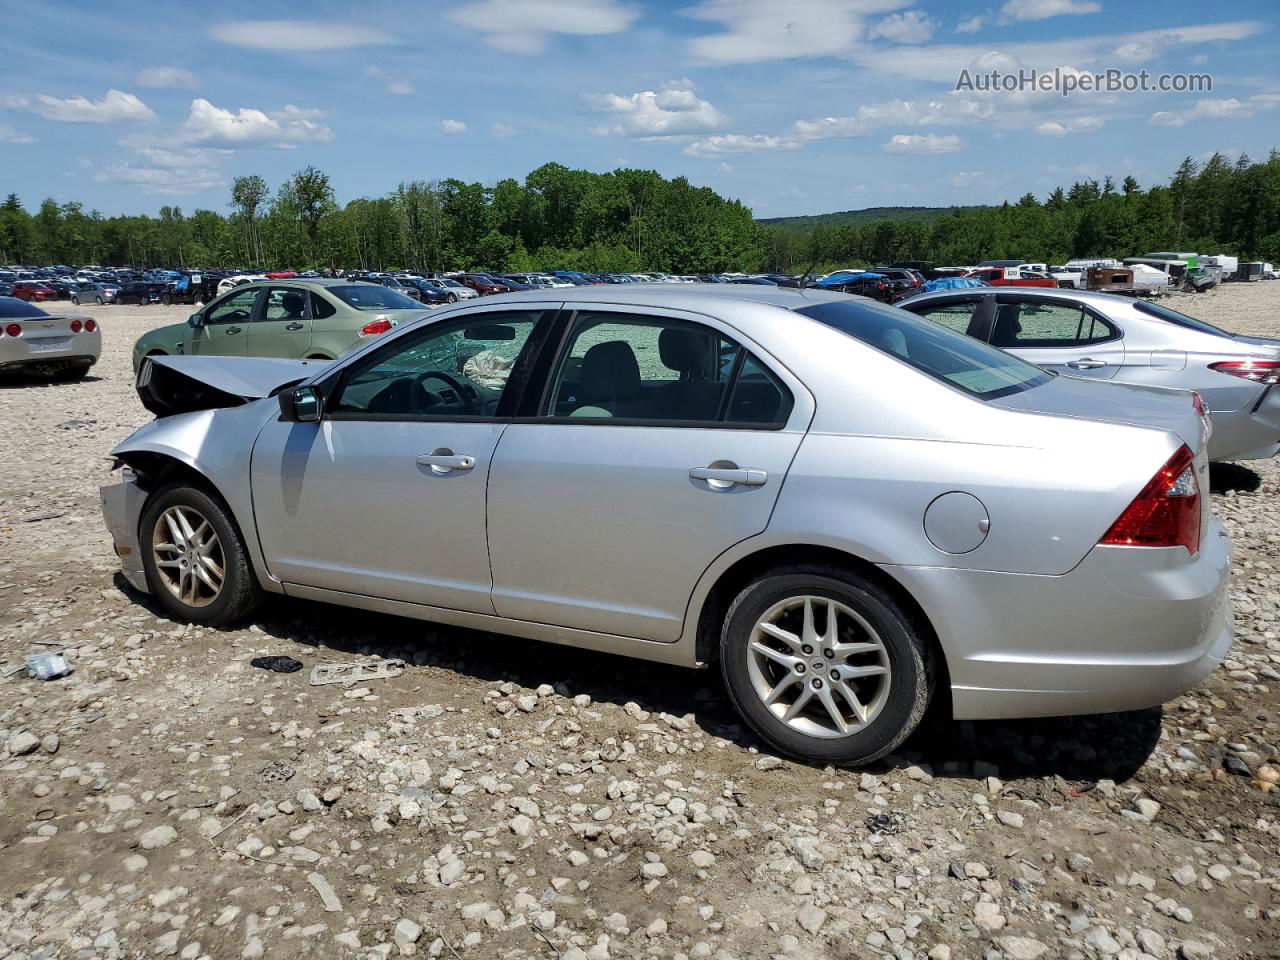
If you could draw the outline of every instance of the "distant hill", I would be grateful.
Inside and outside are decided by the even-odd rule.
[[[879,221],[908,221],[931,222],[955,210],[989,209],[982,206],[958,207],[878,207],[805,216],[758,218],[757,222],[762,225],[788,228],[801,231],[811,230],[817,227],[846,226],[860,226]]]

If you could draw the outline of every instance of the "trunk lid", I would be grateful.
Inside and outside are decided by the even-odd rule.
[[[1128,424],[1168,431],[1185,443],[1198,458],[1203,454],[1207,439],[1207,423],[1196,410],[1189,390],[1079,378],[1059,375],[1048,382],[1022,392],[991,401],[993,405],[1018,411]]]

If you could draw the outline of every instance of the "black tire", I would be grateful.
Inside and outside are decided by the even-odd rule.
[[[1060,281],[1057,286],[1061,289],[1073,289],[1074,285],[1068,281]]]
[[[99,296],[95,298],[98,305],[103,305],[104,301],[102,297],[100,296]]]
[[[184,482],[179,482],[161,488],[150,496],[143,510],[139,530],[139,541],[147,583],[157,601],[176,619],[217,627],[230,625],[245,618],[262,602],[264,595],[255,578],[241,534],[229,508],[218,495]],[[220,543],[224,574],[220,591],[205,605],[192,605],[179,598],[162,578],[157,567],[153,538],[156,525],[163,513],[173,507],[184,507],[194,511],[209,522]]]
[[[924,717],[932,692],[931,651],[914,624],[893,597],[874,582],[839,568],[815,564],[772,571],[747,585],[728,608],[723,625],[720,648],[721,667],[728,693],[740,715],[762,739],[779,752],[805,762],[856,766],[869,763],[895,750],[910,736]],[[750,673],[748,648],[756,623],[765,612],[783,600],[803,595],[836,600],[866,620],[880,637],[890,670],[882,706],[863,728],[842,736],[824,737],[801,733],[770,711],[754,687]]]
[[[456,303],[458,300],[458,295],[453,293],[448,294],[447,303]]]
[[[80,304],[78,297],[73,296],[71,299],[71,303],[74,305],[79,306]]]

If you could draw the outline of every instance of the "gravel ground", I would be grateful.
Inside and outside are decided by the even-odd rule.
[[[7,672],[29,652],[66,648],[77,670],[63,681],[0,680],[0,957],[294,957],[593,958],[670,957],[1125,958],[1280,957],[1280,790],[1272,787],[1280,754],[1280,653],[1276,605],[1280,536],[1275,462],[1215,470],[1214,506],[1235,537],[1238,643],[1224,668],[1163,711],[1066,720],[936,725],[916,736],[902,754],[864,772],[811,768],[765,754],[729,709],[717,676],[298,602],[274,602],[245,630],[213,631],[172,623],[121,580],[96,504],[108,448],[148,418],[131,390],[129,348],[144,330],[185,317],[185,308],[86,308],[104,325],[105,355],[88,380],[74,384],[9,383],[0,388],[0,660]],[[1254,283],[1178,301],[1182,308],[1232,329],[1280,336],[1280,283]],[[408,660],[404,674],[351,689],[308,686],[307,673],[273,674],[248,665],[259,654],[287,654],[311,665],[382,654]]]

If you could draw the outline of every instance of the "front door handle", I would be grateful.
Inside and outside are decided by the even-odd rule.
[[[724,466],[709,466],[690,469],[689,475],[691,479],[705,481],[710,488],[718,490],[727,490],[737,485],[750,486],[759,486],[765,484],[768,476],[766,471],[762,469]]]
[[[465,471],[470,470],[474,467],[476,462],[474,456],[464,455],[457,455],[447,448],[439,448],[431,453],[418,456],[416,459],[417,465],[430,467],[432,473],[439,475],[445,475],[453,471]]]
[[[303,329],[305,325],[300,322],[293,322],[286,325],[285,329],[290,331],[294,331]]]
[[[238,326],[231,326],[226,328],[226,334],[231,335],[238,334],[242,332],[242,328]]]
[[[1101,361],[1090,358],[1083,358],[1076,360],[1068,361],[1065,365],[1073,369],[1081,370],[1102,368],[1107,365],[1105,361]]]

